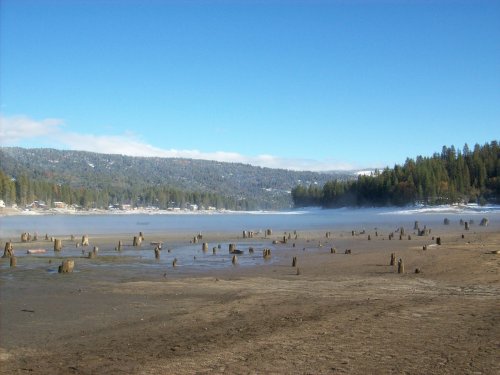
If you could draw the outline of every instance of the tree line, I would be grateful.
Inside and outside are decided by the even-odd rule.
[[[326,182],[323,186],[313,185],[306,186],[298,185],[292,189],[292,197],[295,207],[316,206],[321,206],[326,208],[348,206],[372,206],[422,204],[429,205],[476,202],[482,204],[489,202],[499,203],[500,199],[500,148],[496,140],[481,146],[477,143],[471,151],[466,143],[460,151],[453,146],[449,147],[443,146],[441,153],[436,153],[431,157],[425,157],[419,156],[415,159],[408,158],[403,165],[395,165],[393,169],[375,170],[370,176],[362,175],[353,181],[344,181],[334,180]]]
[[[24,207],[35,201],[43,201],[49,207],[53,207],[55,202],[63,202],[69,205],[75,205],[83,209],[104,208],[114,205],[126,203],[136,207],[143,207],[152,206],[164,209],[178,207],[183,208],[188,204],[195,204],[201,207],[214,207],[218,209],[241,210],[253,210],[256,203],[251,200],[224,196],[209,192],[196,192],[186,191],[166,186],[127,188],[120,188],[112,187],[104,188],[72,187],[68,184],[58,184],[35,178],[29,178],[26,174],[22,174],[15,178],[10,177],[0,170],[0,197],[8,207],[15,204],[20,207]]]

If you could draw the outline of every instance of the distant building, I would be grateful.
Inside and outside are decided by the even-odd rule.
[[[65,209],[67,208],[67,204],[64,202],[57,201],[55,202],[54,203],[54,207],[57,208],[61,209]]]

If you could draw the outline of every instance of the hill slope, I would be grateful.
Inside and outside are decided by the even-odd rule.
[[[15,178],[24,175],[30,179],[65,185],[75,188],[89,188],[101,190],[140,191],[155,187],[168,187],[184,191],[216,194],[238,200],[246,200],[251,202],[250,207],[263,209],[291,207],[292,203],[290,192],[292,188],[298,184],[315,184],[322,185],[333,178],[345,179],[350,177],[350,173],[340,172],[325,173],[303,172],[265,168],[242,164],[190,159],[147,157],[135,157],[66,150],[44,149],[0,148],[0,162],[2,173]]]

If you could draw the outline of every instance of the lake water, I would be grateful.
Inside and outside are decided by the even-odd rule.
[[[0,217],[0,238],[4,240],[13,237],[17,238],[22,232],[36,232],[40,235],[48,234],[53,236],[75,234],[116,235],[142,232],[147,233],[166,233],[231,232],[240,234],[244,229],[256,232],[269,228],[276,231],[311,230],[355,230],[379,228],[394,228],[401,226],[412,229],[415,220],[422,225],[432,226],[443,222],[444,218],[448,218],[452,223],[462,219],[466,221],[473,219],[478,224],[483,217],[488,218],[491,225],[500,223],[500,206],[483,206],[469,205],[465,206],[416,207],[406,208],[370,208],[308,209],[277,212],[257,212],[150,214],[61,215],[24,215]]]

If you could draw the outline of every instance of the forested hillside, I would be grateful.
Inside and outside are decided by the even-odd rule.
[[[391,169],[387,168],[382,171],[377,171],[371,176],[359,176],[356,181],[345,181],[333,180],[326,183],[322,186],[301,184],[297,185],[292,191],[292,196],[296,207],[307,206],[314,206],[333,207],[363,205],[373,206],[388,205],[404,205],[416,203],[432,204],[460,203],[475,202],[480,203],[493,202],[498,203],[500,199],[500,148],[496,140],[483,146],[477,145],[471,151],[466,143],[462,150],[456,150],[454,146],[448,147],[444,146],[441,153],[436,153],[431,157],[419,156],[415,159],[407,159],[404,165],[396,165]]]
[[[36,200],[42,200],[50,204],[55,201],[62,201],[69,204],[77,204],[86,208],[96,207],[103,208],[111,204],[130,204],[134,206],[181,207],[186,203],[230,209],[276,209],[292,207],[291,189],[299,183],[322,185],[332,178],[332,174],[292,171],[257,167],[241,164],[189,159],[134,157],[94,153],[79,151],[67,151],[47,149],[0,148],[0,197],[9,205],[15,203],[22,206]],[[341,179],[349,178],[347,173],[339,173],[335,176]]]

